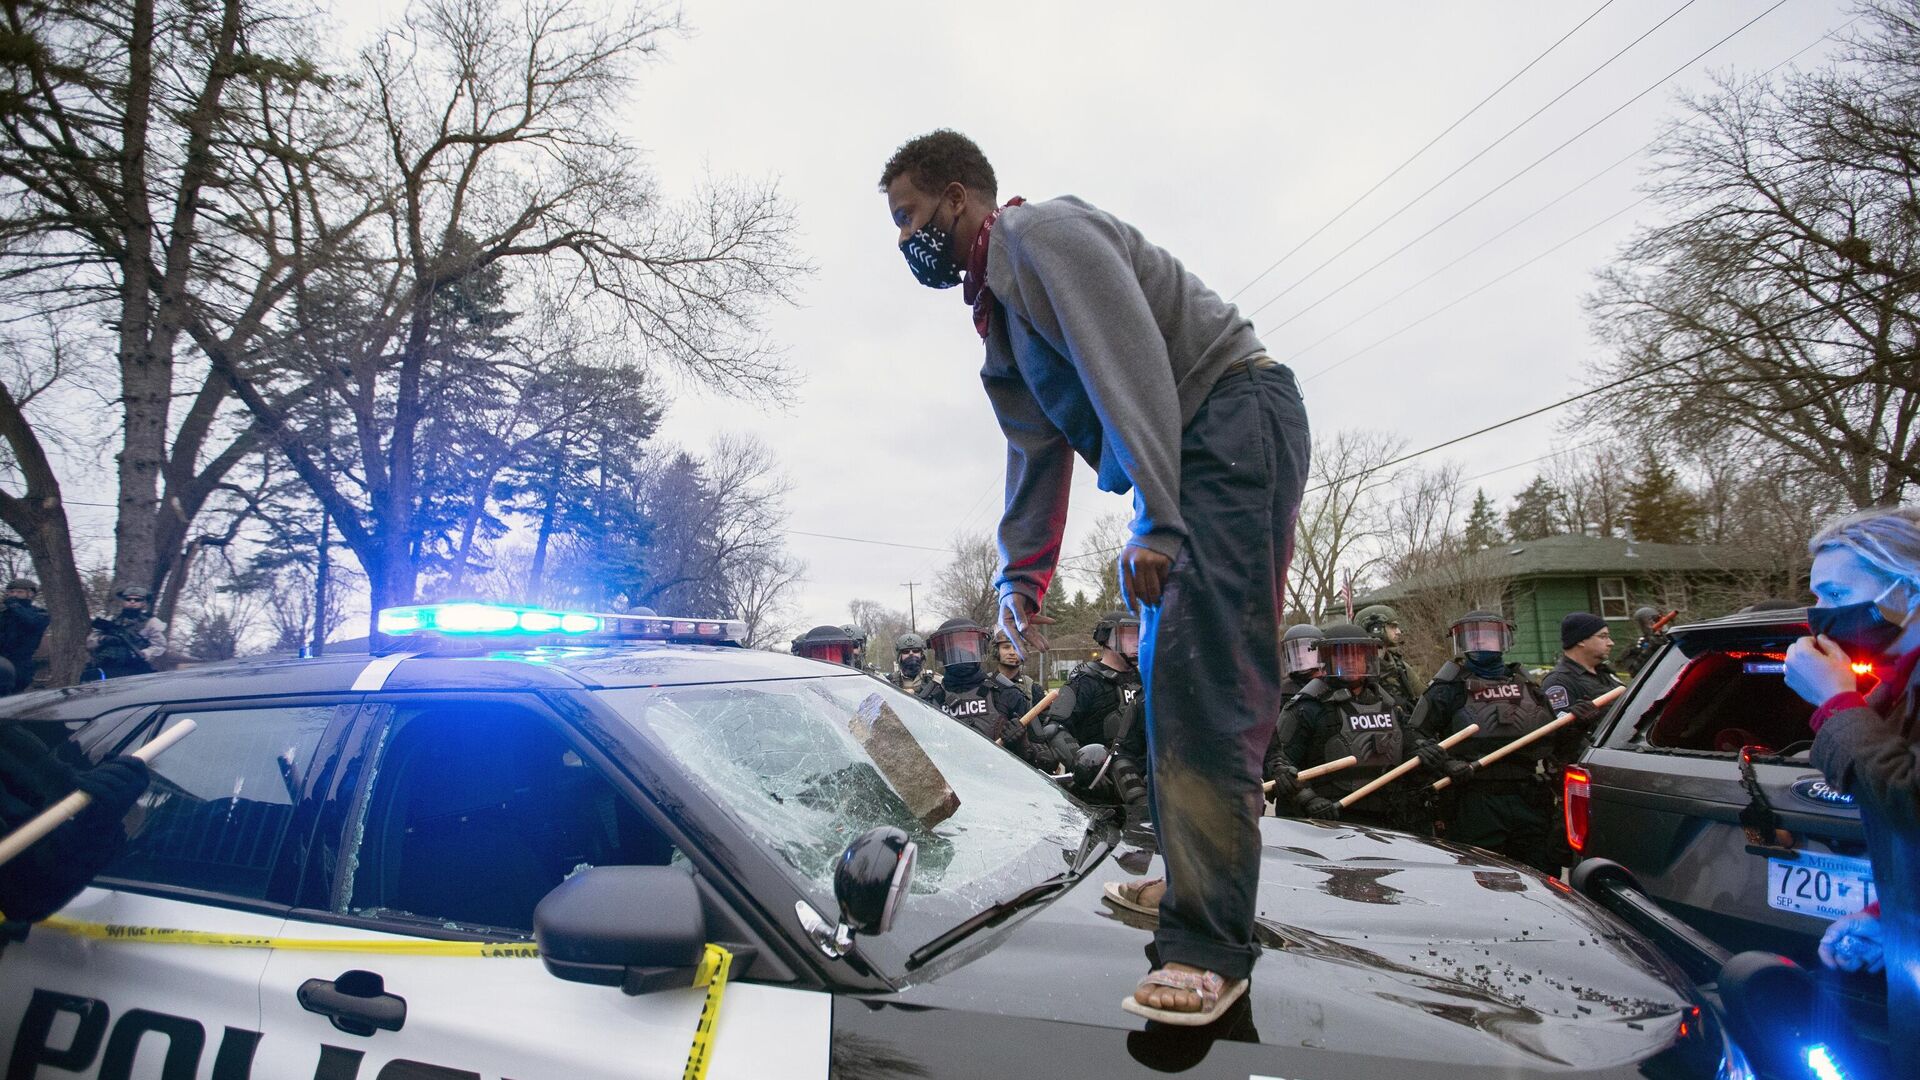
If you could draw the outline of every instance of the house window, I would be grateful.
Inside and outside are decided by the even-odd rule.
[[[1601,618],[1609,620],[1626,620],[1630,618],[1629,600],[1625,579],[1616,577],[1604,577],[1597,579],[1597,587]]]

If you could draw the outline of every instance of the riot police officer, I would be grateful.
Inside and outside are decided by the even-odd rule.
[[[929,638],[929,647],[944,670],[942,680],[922,696],[982,735],[1004,746],[1009,752],[1050,774],[1073,762],[1077,746],[1062,759],[1046,741],[1034,739],[1042,732],[1030,731],[1017,723],[1032,704],[1023,692],[1003,675],[989,672],[986,664],[992,633],[964,617],[947,620]]]
[[[95,618],[86,641],[91,663],[82,678],[99,679],[152,672],[167,650],[167,625],[152,615],[150,610],[151,592],[143,587],[129,586],[116,591],[116,595],[122,602],[121,610],[110,619]]]
[[[1661,628],[1664,624],[1655,608],[1642,605],[1633,612],[1633,619],[1640,631],[1639,639],[1621,659],[1621,669],[1631,676],[1636,675],[1667,640],[1667,636]]]
[[[843,627],[824,624],[813,628],[794,640],[791,647],[795,655],[861,670],[858,664],[858,652],[861,642]]]
[[[1023,670],[1023,662],[1019,651],[1003,628],[996,627],[993,639],[996,672],[1016,685],[1027,697],[1030,703],[1037,702],[1043,693],[1034,679]]]
[[[49,613],[34,602],[38,592],[37,582],[26,578],[16,578],[7,583],[4,601],[0,601],[0,660],[9,666],[11,670],[0,669],[0,696],[24,690],[31,685],[34,668],[34,655],[50,621]]]
[[[1376,664],[1382,645],[1376,637],[1354,623],[1336,623],[1325,628],[1317,647],[1323,670],[1283,708],[1266,770],[1276,782],[1269,794],[1281,814],[1322,819],[1341,819],[1398,829],[1422,829],[1421,801],[1409,784],[1381,791],[1344,810],[1337,801],[1417,754],[1416,740],[1392,698],[1378,685]],[[1297,772],[1349,756],[1359,759],[1355,765],[1304,784],[1297,780]]]
[[[1450,754],[1435,745],[1423,746],[1422,761],[1453,781],[1457,802],[1447,839],[1500,853],[1550,875],[1558,874],[1565,856],[1559,840],[1563,832],[1557,802],[1558,768],[1546,739],[1480,769],[1471,762],[1552,721],[1555,715],[1545,696],[1519,664],[1507,664],[1503,655],[1512,642],[1512,628],[1500,615],[1475,610],[1460,617],[1450,626],[1456,656],[1441,668],[1417,704],[1411,724],[1424,740],[1437,741],[1475,723],[1479,731]]]
[[[924,696],[928,687],[937,685],[938,679],[926,665],[927,641],[918,633],[908,632],[895,639],[896,662],[895,670],[887,675],[887,680],[900,689],[919,696]]]
[[[1284,673],[1281,685],[1283,700],[1287,705],[1323,672],[1319,651],[1322,635],[1318,627],[1308,623],[1301,623],[1287,629],[1282,638],[1282,668]],[[1274,802],[1279,773],[1284,772],[1286,791],[1293,791],[1293,766],[1288,763],[1282,740],[1283,724],[1277,723],[1263,761],[1263,782],[1276,785],[1267,789],[1267,799]],[[1276,814],[1282,812],[1276,804]]]
[[[1103,615],[1091,632],[1100,650],[1098,658],[1082,662],[1072,670],[1045,718],[1063,726],[1084,751],[1099,747],[1099,755],[1084,758],[1075,769],[1079,793],[1089,801],[1125,807],[1127,823],[1137,826],[1147,821],[1146,745],[1141,705],[1141,684],[1137,666],[1141,623],[1133,613],[1116,609]]]
[[[856,624],[844,624],[841,629],[847,637],[854,642],[851,666],[862,671],[868,671],[866,653],[868,642],[868,634]]]
[[[1379,660],[1380,668],[1378,683],[1381,689],[1391,696],[1405,713],[1409,713],[1418,699],[1420,688],[1401,650],[1402,631],[1394,610],[1385,604],[1375,604],[1362,609],[1356,616],[1356,622],[1381,642],[1383,647]]]

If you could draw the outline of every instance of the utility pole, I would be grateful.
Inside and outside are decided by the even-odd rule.
[[[917,616],[914,599],[914,589],[919,583],[914,580],[901,584],[909,590],[909,617],[910,629],[917,631]]]

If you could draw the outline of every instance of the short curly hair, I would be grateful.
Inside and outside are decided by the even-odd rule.
[[[896,178],[904,174],[909,176],[914,186],[925,193],[937,194],[956,181],[991,200],[997,196],[995,172],[977,144],[963,134],[944,128],[911,139],[901,145],[887,162],[879,182],[879,189],[884,192]]]

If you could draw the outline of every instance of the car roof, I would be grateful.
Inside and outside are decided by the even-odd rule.
[[[1668,633],[1682,651],[1692,656],[1711,648],[1735,644],[1751,647],[1782,647],[1809,632],[1805,607],[1790,608],[1744,612],[1674,627]]]
[[[385,655],[356,654],[299,659],[240,660],[163,673],[125,677],[23,694],[5,701],[4,717],[17,720],[58,721],[88,719],[116,709],[166,702],[336,694],[370,690],[455,691],[561,690],[740,682],[856,674],[845,667],[780,653],[727,646],[651,642],[453,651],[398,651]]]

